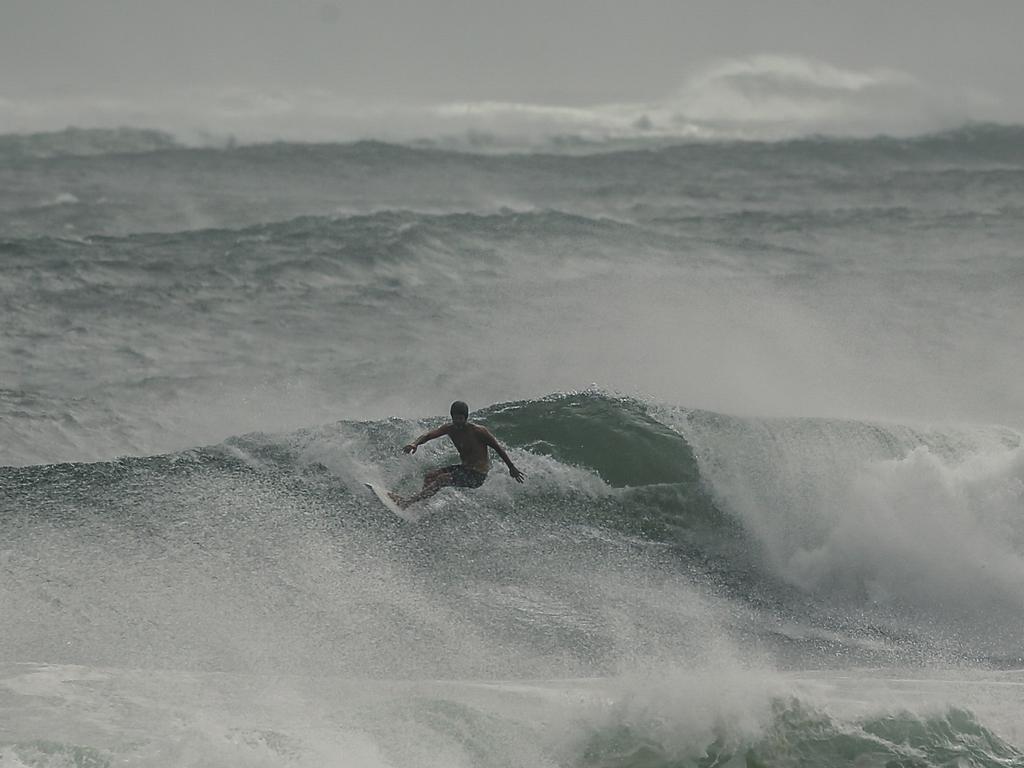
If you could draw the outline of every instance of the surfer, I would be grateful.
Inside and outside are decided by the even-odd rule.
[[[468,421],[469,409],[465,402],[455,401],[450,408],[451,422],[421,435],[403,448],[405,453],[414,454],[420,445],[440,437],[447,435],[455,446],[461,458],[461,464],[451,465],[426,473],[421,491],[405,500],[393,493],[389,493],[390,498],[403,509],[433,495],[443,487],[450,486],[469,488],[478,488],[483,484],[491,467],[489,449],[494,449],[508,467],[510,476],[521,484],[526,476],[516,467],[507,453],[486,427]]]

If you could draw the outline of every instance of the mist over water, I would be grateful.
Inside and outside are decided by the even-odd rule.
[[[553,83],[548,98],[470,96],[464,81],[483,72],[460,71],[455,79],[464,87],[442,87],[439,91],[460,96],[444,98],[438,93],[438,77],[415,88],[416,73],[405,66],[402,85],[359,94],[373,78],[360,77],[339,91],[337,78],[354,67],[350,62],[334,69],[332,87],[318,84],[325,59],[318,57],[317,78],[304,77],[287,87],[259,78],[248,86],[220,84],[212,75],[133,92],[127,83],[91,83],[59,95],[9,86],[0,99],[0,118],[11,133],[58,131],[70,125],[112,129],[127,125],[167,131],[192,146],[281,141],[353,141],[371,139],[486,152],[525,151],[588,152],[654,143],[669,144],[683,141],[778,140],[817,135],[845,137],[909,136],[954,129],[968,122],[1019,122],[1020,106],[983,88],[970,88],[961,83],[937,82],[934,69],[922,78],[894,68],[837,66],[814,56],[775,53],[711,59],[685,67],[686,74],[674,82],[663,75],[629,91],[649,94],[645,99],[599,98],[607,84],[598,72],[616,59],[602,50],[598,67],[587,69],[589,98],[570,97]],[[953,23],[959,35],[970,35],[961,13]],[[459,60],[450,46],[445,68]],[[490,75],[499,68],[491,61],[482,69]],[[512,68],[524,78],[523,61]],[[632,79],[642,75],[631,61]],[[491,19],[483,37],[495,32]],[[411,86],[405,99],[398,94]]]
[[[1024,130],[985,125],[904,138],[816,138],[771,142],[671,141],[634,136],[505,154],[375,142],[188,147],[161,131],[83,131],[0,138],[0,616],[0,701],[13,716],[0,729],[0,761],[18,764],[633,766],[774,764],[804,753],[814,764],[1023,765],[1020,730],[1024,555],[1021,363]],[[440,420],[452,399],[465,399],[528,475],[519,487],[497,466],[482,489],[438,493],[414,527],[390,518],[362,488],[367,480],[408,492],[451,451],[434,443],[408,458],[399,446]],[[787,73],[873,98],[871,85],[838,72],[806,72],[790,62]],[[727,67],[708,79],[738,84],[753,70]]]

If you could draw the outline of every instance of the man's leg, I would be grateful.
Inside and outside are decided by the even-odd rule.
[[[428,472],[424,477],[422,489],[425,489],[429,486],[433,485],[439,478],[448,473],[448,468],[441,468]]]
[[[452,474],[448,468],[444,468],[430,472],[425,476],[422,490],[416,494],[406,499],[399,499],[393,496],[393,500],[403,509],[411,505],[434,495],[442,488],[453,484]]]

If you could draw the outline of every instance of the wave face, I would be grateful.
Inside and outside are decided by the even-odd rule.
[[[425,426],[408,421],[343,422],[281,435],[251,434],[214,447],[149,458],[4,469],[7,502],[21,513],[7,522],[11,536],[26,537],[27,551],[15,546],[7,554],[32,574],[30,581],[74,585],[54,603],[63,607],[92,577],[78,568],[112,554],[107,537],[139,558],[197,559],[189,571],[212,567],[203,560],[215,550],[236,561],[237,576],[269,566],[273,575],[255,591],[263,602],[270,593],[295,612],[334,602],[349,622],[353,609],[305,574],[282,575],[274,550],[291,553],[313,544],[333,564],[337,549],[380,549],[411,558],[435,584],[446,583],[458,597],[444,612],[484,618],[497,602],[518,601],[526,667],[509,673],[537,675],[553,637],[567,632],[580,642],[557,647],[556,666],[565,664],[570,648],[586,649],[572,675],[607,669],[622,648],[599,619],[608,604],[571,596],[580,573],[564,564],[615,561],[635,551],[655,564],[674,563],[717,585],[732,600],[751,602],[776,619],[849,634],[831,643],[828,655],[911,658],[930,654],[988,658],[993,664],[1024,654],[1017,631],[1024,609],[1017,585],[1024,567],[1024,530],[1018,516],[1024,467],[1021,433],[1007,429],[921,431],[899,426],[809,419],[759,420],[651,406],[592,392],[493,406],[477,416],[519,454],[532,482],[521,490],[501,475],[476,494],[454,492],[427,504],[432,514],[401,543],[380,540],[381,511],[361,484],[368,479],[404,490],[416,489],[420,473],[443,456],[412,462],[394,450]],[[167,610],[131,577],[121,584],[125,594],[104,596],[116,614]],[[56,529],[71,542],[97,550],[81,564],[29,554]],[[688,616],[654,606],[644,623],[653,636],[681,641]],[[96,661],[108,664],[130,652],[96,637]],[[500,566],[514,593],[496,598],[489,569]],[[549,571],[540,572],[537,558],[514,566],[517,552],[544,552]],[[66,632],[86,643],[92,628],[73,619]],[[766,622],[762,642],[777,642],[777,628]],[[424,614],[417,632],[429,634],[433,619]],[[482,638],[494,629],[485,621],[471,633]],[[389,521],[383,539],[393,538],[397,521]],[[48,612],[45,601],[32,608],[38,616]],[[22,651],[40,641],[31,632]],[[445,661],[459,669],[461,655]],[[473,583],[478,594],[462,594]]]
[[[283,434],[252,433],[217,445],[164,456],[1,469],[4,494],[3,602],[14,621],[0,639],[4,659],[46,660],[48,665],[9,666],[0,677],[0,693],[31,703],[24,717],[54,712],[66,698],[74,718],[92,712],[68,680],[102,681],[99,696],[130,695],[141,723],[163,722],[171,706],[201,709],[207,696],[236,701],[202,734],[185,729],[204,749],[231,749],[222,760],[243,762],[264,749],[272,762],[324,748],[288,707],[271,704],[258,719],[277,726],[255,730],[245,702],[254,686],[330,706],[342,739],[362,730],[360,711],[392,712],[361,747],[383,764],[414,724],[434,739],[423,764],[433,764],[441,747],[500,761],[530,754],[575,765],[632,766],[739,760],[772,763],[795,751],[836,766],[858,755],[941,766],[959,758],[973,765],[1021,764],[1021,753],[996,733],[1007,727],[985,711],[943,708],[958,685],[981,686],[983,701],[1013,711],[999,678],[927,681],[933,664],[1019,666],[1024,605],[1016,588],[1024,562],[1024,530],[1020,525],[1021,434],[1007,429],[929,431],[860,422],[740,419],[585,392],[492,406],[477,417],[506,441],[529,480],[521,489],[498,470],[479,491],[444,491],[425,505],[422,522],[412,527],[389,515],[361,485],[366,479],[410,491],[428,467],[448,461],[443,448],[404,458],[394,448],[430,424],[396,419],[340,422]],[[14,739],[4,747],[17,760],[137,760],[137,744],[83,745],[56,727],[43,743]],[[874,678],[867,689],[839,694],[872,706],[836,711],[821,686],[846,685],[847,668],[898,668],[898,679]],[[546,718],[572,723],[556,744],[544,737],[521,755],[516,745]],[[149,734],[152,749],[166,750],[171,733],[160,726]],[[807,679],[805,669],[832,669],[840,678]],[[534,700],[526,724],[516,712]]]
[[[658,139],[502,155],[380,143],[187,147],[159,132],[81,132],[0,139],[0,702],[11,716],[0,732],[0,762],[18,764],[603,766],[823,764],[1021,766],[1024,456],[1021,272],[1024,135],[1019,127],[976,126],[923,137],[669,144]],[[429,469],[453,458],[438,442],[408,457],[399,447],[440,420],[452,399],[466,399],[528,475],[520,487],[497,465],[482,489],[438,493],[413,527],[389,516],[363,488],[367,481],[410,493]]]

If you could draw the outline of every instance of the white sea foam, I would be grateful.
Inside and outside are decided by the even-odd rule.
[[[1003,613],[1020,614],[1024,609],[1020,586],[1024,581],[1024,525],[1020,519],[1024,503],[1024,450],[1020,447],[973,455],[957,460],[944,459],[922,445],[900,458],[871,462],[855,472],[847,494],[831,500],[822,499],[822,513],[832,516],[831,527],[819,545],[793,552],[786,569],[792,578],[806,588],[835,587],[838,582],[866,590],[870,600],[884,603],[893,602],[990,615]]]
[[[903,427],[836,422],[711,419],[694,415],[682,427],[692,441],[705,478],[725,510],[738,517],[757,542],[771,572],[811,594],[828,594],[833,601],[844,595],[858,604],[902,611],[906,615],[942,616],[975,636],[977,647],[1004,648],[1014,643],[1015,627],[1024,611],[1019,585],[1024,577],[1024,525],[1019,514],[1024,504],[1024,450],[1021,435],[1011,430],[946,428],[924,432]]]

